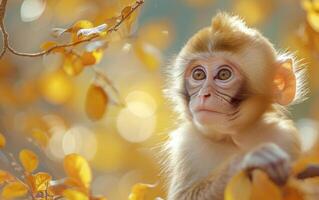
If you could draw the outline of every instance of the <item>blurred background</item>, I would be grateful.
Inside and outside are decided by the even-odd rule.
[[[118,200],[126,199],[133,185],[138,182],[160,184],[149,194],[150,200],[157,196],[165,197],[158,159],[159,155],[159,147],[167,138],[168,132],[175,126],[176,118],[162,94],[164,81],[160,70],[177,54],[188,38],[201,28],[210,24],[211,17],[218,11],[227,11],[242,16],[248,24],[257,28],[280,50],[288,50],[293,52],[307,64],[310,91],[308,100],[290,108],[292,115],[302,133],[305,151],[312,147],[318,133],[319,107],[319,33],[319,1],[277,0],[146,0],[139,11],[135,22],[130,30],[121,29],[111,38],[100,62],[95,66],[110,79],[118,91],[125,107],[117,105],[112,100],[113,91],[106,89],[108,96],[106,112],[100,120],[89,120],[85,107],[89,88],[94,78],[93,72],[87,66],[80,74],[71,76],[60,69],[63,62],[61,55],[54,53],[39,57],[21,57],[7,53],[0,61],[0,132],[7,138],[7,145],[0,153],[0,168],[15,174],[20,173],[11,166],[12,160],[17,157],[20,150],[24,148],[32,149],[40,158],[40,170],[48,172],[56,179],[64,177],[62,161],[65,155],[72,153],[78,153],[88,160],[93,172],[94,178],[91,187],[93,193],[103,195],[109,199]],[[37,52],[45,41],[56,40],[51,36],[52,28],[58,27],[67,28],[77,21],[83,19],[90,20],[95,26],[104,23],[107,19],[120,13],[123,8],[135,1],[115,0],[8,0],[5,22],[12,46],[17,50],[23,52]],[[57,39],[62,43],[69,40],[67,35]],[[102,109],[90,104],[96,110]]]

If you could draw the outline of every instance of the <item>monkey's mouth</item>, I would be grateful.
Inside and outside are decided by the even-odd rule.
[[[219,114],[227,114],[222,112],[221,112],[211,109],[203,107],[198,107],[198,108],[194,110],[197,112],[209,112]]]

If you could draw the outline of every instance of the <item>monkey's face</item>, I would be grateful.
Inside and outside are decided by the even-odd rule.
[[[239,106],[242,100],[243,92],[244,78],[237,65],[221,57],[216,56],[203,60],[197,60],[193,62],[187,67],[185,75],[185,85],[189,98],[188,106],[194,122],[204,127],[209,127],[209,128],[219,132],[227,132],[228,127],[238,116],[239,110]]]

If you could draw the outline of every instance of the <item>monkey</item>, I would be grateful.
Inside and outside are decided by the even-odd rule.
[[[178,114],[178,127],[169,134],[169,138],[163,149],[168,153],[163,166],[168,178],[167,200],[223,200],[224,190],[230,178],[240,171],[245,170],[248,174],[257,169],[263,170],[275,184],[284,185],[291,171],[291,162],[297,159],[301,152],[301,145],[297,130],[293,122],[289,117],[288,106],[303,101],[306,93],[305,80],[305,67],[292,53],[277,51],[271,42],[256,29],[246,25],[244,21],[238,16],[219,11],[211,20],[211,25],[199,30],[187,41],[171,64],[165,67],[166,85],[164,92]]]

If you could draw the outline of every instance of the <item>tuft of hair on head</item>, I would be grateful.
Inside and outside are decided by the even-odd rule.
[[[225,12],[219,12],[213,17],[212,17],[209,35],[208,36],[211,41],[211,51],[226,51],[233,52],[240,51],[244,46],[248,46],[253,43],[257,43],[262,37],[260,33],[256,29],[248,27],[242,18],[237,15],[230,14]]]
[[[254,29],[250,28],[246,25],[245,21],[237,15],[230,14],[226,12],[219,12],[212,18],[211,23],[211,27],[215,33],[221,32],[222,33],[232,33],[240,31],[242,32],[249,33],[254,33],[256,32]]]
[[[212,27],[214,31],[220,31],[225,32],[229,31],[232,32],[237,29],[240,28],[240,29],[244,29],[248,28],[246,25],[246,24],[240,17],[236,15],[232,15],[225,12],[218,12],[212,19],[211,27]]]

